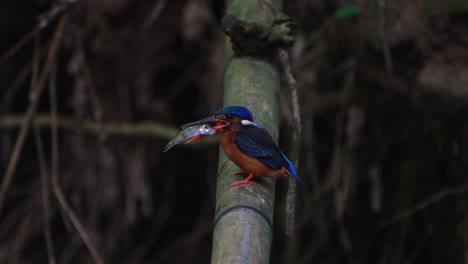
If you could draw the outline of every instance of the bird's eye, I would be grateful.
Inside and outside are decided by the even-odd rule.
[[[231,119],[234,117],[230,114],[226,114],[225,117],[227,119]]]

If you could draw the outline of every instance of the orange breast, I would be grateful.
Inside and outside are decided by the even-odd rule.
[[[232,131],[223,131],[221,134],[221,138],[220,143],[227,157],[232,161],[243,171],[247,173],[252,173],[258,177],[286,177],[291,175],[284,167],[279,170],[274,170],[270,168],[265,165],[259,160],[255,158],[248,156],[241,152],[239,148],[236,145],[233,140],[235,135]]]

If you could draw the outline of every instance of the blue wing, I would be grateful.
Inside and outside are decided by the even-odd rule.
[[[275,169],[281,169],[284,165],[283,166],[284,161],[278,148],[271,137],[266,130],[260,128],[252,127],[248,127],[241,132],[236,134],[234,138],[234,142],[244,154],[259,159],[263,163],[270,168]]]
[[[280,169],[284,166],[298,181],[302,182],[298,176],[291,163],[274,142],[270,134],[264,129],[258,126],[250,126],[243,129],[242,132],[237,133],[234,138],[234,142],[244,154],[257,158],[268,167],[275,170]]]

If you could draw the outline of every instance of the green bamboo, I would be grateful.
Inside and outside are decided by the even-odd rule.
[[[258,264],[269,263],[270,250],[272,238],[273,211],[275,192],[275,183],[273,179],[260,178],[255,180],[256,185],[243,185],[235,187],[228,187],[233,182],[245,178],[245,176],[234,176],[234,173],[240,169],[226,158],[222,150],[220,150],[218,169],[215,222],[211,263],[218,264],[223,263],[253,263]],[[276,66],[270,61],[248,57],[232,57],[228,55],[224,83],[224,105],[243,105],[250,109],[254,115],[255,121],[268,130],[277,142],[278,136],[278,123],[279,101],[280,73]],[[262,24],[271,23],[275,14],[265,8],[264,0],[235,0],[229,2],[226,13],[247,21]],[[280,3],[277,1],[273,4],[277,9]],[[227,54],[232,54],[228,49]],[[230,44],[227,45],[230,50]]]

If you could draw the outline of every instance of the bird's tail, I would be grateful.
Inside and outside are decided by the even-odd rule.
[[[281,152],[281,153],[283,157],[286,161],[288,165],[287,168],[288,171],[291,172],[292,176],[298,181],[301,183],[302,183],[304,182],[300,179],[295,170],[294,167],[287,157],[286,157],[284,153]]]

